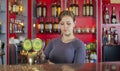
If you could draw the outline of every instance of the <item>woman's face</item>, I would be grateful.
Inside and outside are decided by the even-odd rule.
[[[73,34],[73,28],[75,27],[75,23],[72,18],[73,17],[68,16],[64,16],[61,20],[59,24],[60,24],[61,33],[66,36],[68,36],[72,34]]]

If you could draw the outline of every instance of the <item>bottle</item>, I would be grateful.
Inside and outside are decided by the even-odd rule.
[[[111,37],[110,30],[107,30],[107,44],[110,45],[111,43]]]
[[[89,12],[90,14],[90,7],[89,0],[87,0],[86,4],[86,8],[85,13],[86,11],[86,16],[90,16]]]
[[[53,17],[57,17],[57,6],[56,1],[52,6],[52,15]]]
[[[74,0],[73,0],[72,4],[73,3],[72,7],[72,11],[76,17],[76,5],[74,1]]]
[[[37,29],[39,32],[40,33],[40,23],[38,22],[36,24],[37,24]],[[40,18],[41,19],[41,18]],[[41,20],[40,21],[41,21]]]
[[[61,12],[61,7],[60,3],[58,3],[57,10],[57,15],[58,17]]]
[[[93,61],[96,62],[97,62],[97,56],[96,52],[94,52],[93,57]]]
[[[52,3],[51,10],[52,8],[51,13],[52,18],[54,15],[54,5],[56,4]]]
[[[13,13],[16,13],[16,8],[17,4],[16,0],[15,0],[13,6],[13,11],[12,9]]]
[[[24,22],[22,20],[20,23],[21,27],[20,28],[21,33],[24,33]]]
[[[22,15],[23,13],[23,9],[22,0],[20,0],[19,3],[19,12],[18,13]]]
[[[92,16],[93,16],[94,12],[94,8],[93,5],[92,0],[90,0],[90,4],[89,9],[90,7],[90,11],[89,15]]]
[[[70,0],[70,6],[68,8],[69,11],[72,11],[72,5],[73,7],[72,2],[72,0]]]
[[[102,39],[103,45],[106,45],[107,41],[107,32],[106,28],[103,28]]]
[[[10,0],[9,3],[9,12],[12,13],[12,4]]]
[[[105,7],[105,11],[104,18],[104,22],[105,24],[109,24],[109,17],[110,19],[109,14],[108,7]]]
[[[79,11],[78,0],[76,0],[75,9],[75,15],[78,16],[79,15]]]
[[[48,27],[49,29],[49,33],[52,33],[52,22],[50,17]]]
[[[49,23],[47,18],[45,25],[45,33],[49,33]]]
[[[86,16],[86,0],[84,0],[83,8],[81,9],[83,9],[82,14],[84,16]]]
[[[21,25],[19,21],[17,25],[18,27],[18,33],[21,33],[22,32],[21,27]]]
[[[43,17],[46,17],[47,15],[47,7],[45,2],[44,1],[43,10]]]
[[[116,24],[117,23],[115,11],[115,7],[112,7],[112,10],[111,21],[112,24]]]
[[[39,33],[40,31],[40,33],[44,33],[44,24],[43,19],[44,18],[40,19],[40,24],[39,22],[40,25]]]
[[[53,27],[53,32],[56,33],[59,31],[57,29],[58,27],[57,23],[55,18],[54,20]]]
[[[118,45],[118,34],[115,29],[114,34],[114,44],[117,45]]]
[[[13,26],[14,29],[13,30],[14,32],[12,33],[18,33],[18,29],[17,20],[15,20],[15,23],[13,24],[14,28]]]
[[[42,6],[40,1],[37,5],[37,17],[42,17]]]
[[[15,5],[14,3],[15,7],[15,14],[18,14],[19,9],[18,2],[19,1],[15,0]]]

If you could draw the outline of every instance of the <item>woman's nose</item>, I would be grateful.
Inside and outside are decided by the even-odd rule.
[[[67,24],[64,24],[64,28],[68,28]]]

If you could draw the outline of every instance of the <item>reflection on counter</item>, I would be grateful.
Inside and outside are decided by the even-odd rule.
[[[37,64],[33,65],[23,64],[22,65],[18,64],[20,65],[0,65],[0,71],[120,71],[120,62],[104,62],[100,63],[86,63],[82,65],[78,64],[45,64],[35,65]]]

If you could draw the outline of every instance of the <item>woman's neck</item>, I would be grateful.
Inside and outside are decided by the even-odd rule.
[[[62,42],[67,43],[71,42],[71,40],[72,42],[75,37],[74,35],[67,36],[63,35],[62,38]]]

